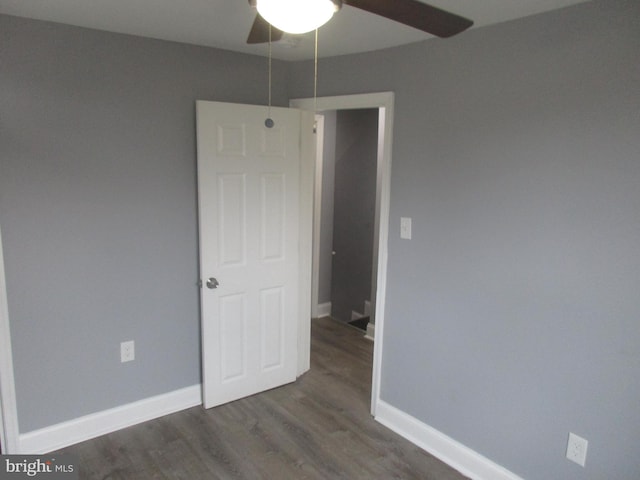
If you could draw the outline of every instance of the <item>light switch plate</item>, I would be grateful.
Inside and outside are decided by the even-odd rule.
[[[121,351],[121,363],[129,362],[135,360],[135,344],[133,340],[129,341],[125,341],[120,343]]]

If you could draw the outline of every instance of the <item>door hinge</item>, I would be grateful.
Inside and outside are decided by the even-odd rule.
[[[203,287],[203,282],[200,278],[197,282],[198,287],[201,288]]]

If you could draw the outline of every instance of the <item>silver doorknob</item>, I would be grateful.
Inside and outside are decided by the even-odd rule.
[[[213,277],[211,277],[207,280],[206,284],[207,288],[212,289],[216,289],[219,285],[219,283],[217,279]]]

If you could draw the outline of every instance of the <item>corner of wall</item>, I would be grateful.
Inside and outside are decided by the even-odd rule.
[[[476,480],[524,480],[503,467],[419,420],[378,398],[375,419],[379,422],[465,475]]]

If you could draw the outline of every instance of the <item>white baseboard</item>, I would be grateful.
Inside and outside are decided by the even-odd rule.
[[[318,304],[316,307],[316,314],[317,312],[316,318],[326,317],[331,315],[331,310],[332,306],[331,302],[325,302],[327,303]]]
[[[474,480],[523,480],[518,476],[437,430],[381,400],[377,401],[375,419],[392,430],[441,460],[458,471]]]
[[[370,322],[367,325],[367,327],[365,337],[366,338],[370,340],[374,340],[375,338],[375,324]]]
[[[178,390],[96,413],[19,435],[19,454],[43,454],[56,450],[118,430],[198,405],[202,403],[201,385],[200,384]]]
[[[363,315],[366,316],[370,316],[371,314],[371,304],[370,300],[365,300],[364,303],[364,308]]]

